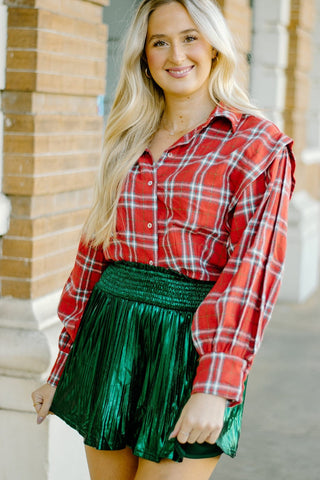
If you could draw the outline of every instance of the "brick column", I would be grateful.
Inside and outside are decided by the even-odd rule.
[[[311,81],[311,89],[309,109],[307,119],[307,149],[304,150],[302,157],[303,162],[307,164],[320,164],[320,0],[315,0],[316,10],[316,14],[314,22],[315,27],[312,35],[313,53],[313,62],[310,79]],[[320,200],[320,167],[319,170],[319,179],[317,197]]]
[[[85,462],[81,460],[82,442],[76,448],[77,437],[56,418],[47,420],[40,428],[36,426],[30,396],[31,391],[45,379],[56,353],[59,325],[55,314],[60,290],[72,266],[81,227],[87,214],[91,199],[93,182],[101,147],[103,120],[98,111],[98,98],[105,93],[107,29],[102,20],[103,6],[108,4],[108,0],[7,0],[8,20],[6,82],[2,97],[2,108],[4,117],[3,174],[3,191],[10,200],[12,208],[9,232],[2,239],[0,321],[0,375],[1,470],[5,478],[23,478],[37,480],[88,479]]]
[[[252,24],[252,10],[250,4],[250,0],[218,0],[218,3],[221,7],[229,27],[233,34],[236,41],[236,44],[242,56],[242,62],[239,69],[239,82],[247,88],[248,88],[249,84],[250,68],[248,60],[250,58],[251,48]]]
[[[286,70],[288,59],[288,45],[289,37],[287,28],[289,23],[290,15],[290,0],[271,0],[267,2],[264,0],[255,0],[253,6],[253,38],[251,80],[251,93],[254,99],[271,120],[275,122],[280,128],[283,128],[283,113],[285,108],[286,90]]]
[[[313,60],[312,35],[316,13],[315,4],[314,0],[306,2],[302,0],[291,0],[291,8],[289,30],[289,52],[287,74],[287,80],[288,84],[287,88],[285,117],[285,130],[295,141],[295,149],[298,159],[301,160],[302,153],[307,146],[307,118],[310,102],[310,73]],[[308,166],[299,161],[297,173],[298,189],[306,189],[317,196],[319,180],[318,174],[318,168],[313,166]]]
[[[6,89],[3,95],[4,127],[4,168],[3,191],[11,197],[12,213],[10,230],[3,241],[3,258],[1,262],[1,295],[19,298],[36,298],[60,288],[71,265],[80,228],[85,218],[90,200],[90,192],[99,155],[101,142],[102,119],[97,112],[97,96],[105,93],[106,28],[101,22],[101,7],[92,3],[75,0],[71,2],[54,2],[46,0],[41,2],[41,8],[24,8],[22,1],[9,2]]]
[[[285,131],[294,139],[297,162],[297,190],[290,207],[289,218],[288,248],[283,287],[279,295],[282,299],[295,302],[305,300],[319,287],[319,267],[318,263],[320,242],[319,205],[315,198],[319,195],[320,177],[320,165],[312,162],[305,163],[305,153],[308,146],[307,135],[307,121],[309,112],[311,96],[311,87],[310,76],[312,64],[317,68],[317,60],[313,55],[312,34],[315,26],[316,10],[315,1],[291,0],[290,22],[289,27],[289,48],[287,76],[286,108],[284,117],[285,121]]]

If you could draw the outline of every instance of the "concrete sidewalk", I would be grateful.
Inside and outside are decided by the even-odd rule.
[[[217,480],[320,480],[320,292],[318,292],[303,305],[291,305],[278,303],[271,322],[267,329],[262,346],[256,358],[249,380],[242,432],[238,453],[235,459],[223,456],[211,478]]]

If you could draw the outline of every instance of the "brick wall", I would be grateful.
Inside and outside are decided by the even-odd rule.
[[[102,120],[97,111],[97,96],[105,93],[106,44],[107,31],[102,22],[102,5],[108,5],[108,0],[87,1],[83,0],[6,0],[9,9],[6,88],[2,97],[2,106],[5,117],[3,191],[10,197],[12,208],[10,230],[2,241],[1,278],[1,295],[22,298],[36,298],[61,288],[72,265],[80,230],[88,211],[91,199],[91,189],[100,152]],[[285,131],[294,138],[297,158],[306,146],[306,119],[310,89],[309,76],[312,61],[311,36],[315,14],[314,1],[292,0],[291,4],[289,64],[287,70],[287,91],[285,117]],[[249,0],[219,0],[227,21],[237,40],[243,59],[241,74],[242,81],[248,84],[249,66],[246,60],[251,49],[252,13]],[[299,186],[319,196],[319,166],[299,163],[297,175]]]
[[[319,31],[320,21],[320,0],[316,0],[316,16],[314,20],[314,26],[315,26],[312,37],[313,49],[313,58],[311,74],[311,87],[310,104],[308,124],[308,146],[313,152],[317,151],[316,154],[319,160],[320,154],[320,35]],[[320,194],[320,181],[319,183],[319,196]]]
[[[108,5],[108,0],[83,1],[79,0],[6,0],[9,8],[6,89],[3,95],[3,109],[5,116],[3,191],[9,196],[12,204],[12,213],[9,233],[3,238],[1,267],[1,295],[19,298],[36,298],[61,288],[72,265],[81,227],[87,214],[91,199],[91,191],[101,146],[102,120],[97,111],[97,96],[105,93],[106,38],[106,28],[102,23],[102,5]],[[237,38],[245,60],[250,49],[251,11],[248,0],[225,0],[221,2],[228,21]],[[248,65],[244,60],[241,75],[244,82],[248,82]]]
[[[241,68],[239,68],[239,81],[248,88],[249,82],[249,77],[250,69],[248,61],[248,56],[251,51],[252,25],[252,10],[250,4],[250,0],[218,0],[218,3],[221,7],[229,27],[233,34],[238,48],[241,54],[242,60]]]
[[[311,91],[310,78],[310,73],[313,61],[313,51],[312,32],[315,27],[314,20],[316,16],[316,8],[314,0],[305,1],[303,0],[291,0],[291,15],[289,29],[289,53],[287,73],[287,88],[285,117],[285,131],[295,140],[295,151],[298,159],[297,172],[298,189],[302,189],[306,190],[311,194],[319,198],[320,176],[320,168],[319,164],[309,165],[303,164],[300,160],[304,149],[307,148],[307,119],[310,106],[310,95]]]
[[[100,152],[103,119],[98,115],[97,96],[105,93],[106,44],[107,38],[106,26],[102,24],[102,5],[108,5],[106,0],[92,2],[77,0],[60,1],[52,0],[21,0],[8,2],[8,34],[6,88],[3,94],[4,128],[4,169],[3,190],[10,198],[12,205],[10,230],[3,239],[1,264],[1,295],[19,298],[35,298],[51,292],[61,287],[73,263],[76,244],[91,201],[91,189]]]

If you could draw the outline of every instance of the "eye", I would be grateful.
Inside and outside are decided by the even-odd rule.
[[[185,37],[185,41],[186,43],[190,43],[197,40],[199,38],[194,35],[189,35]]]
[[[166,45],[166,42],[162,40],[158,40],[154,42],[153,45],[155,47],[161,47]]]

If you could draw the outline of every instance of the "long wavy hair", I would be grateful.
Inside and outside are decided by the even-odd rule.
[[[215,103],[223,102],[228,106],[249,114],[259,114],[257,108],[251,104],[246,93],[238,84],[235,75],[239,57],[232,37],[221,12],[214,0],[143,0],[138,8],[128,32],[123,57],[120,77],[113,104],[107,122],[104,137],[101,162],[94,193],[94,202],[83,230],[83,238],[95,246],[102,245],[106,248],[115,234],[117,206],[123,183],[129,171],[143,152],[158,128],[165,106],[165,102],[163,92],[154,81],[146,76],[145,71],[147,64],[145,53],[145,44],[150,15],[160,6],[176,2],[182,5],[188,12],[199,30],[218,53],[209,81],[209,94]]]

